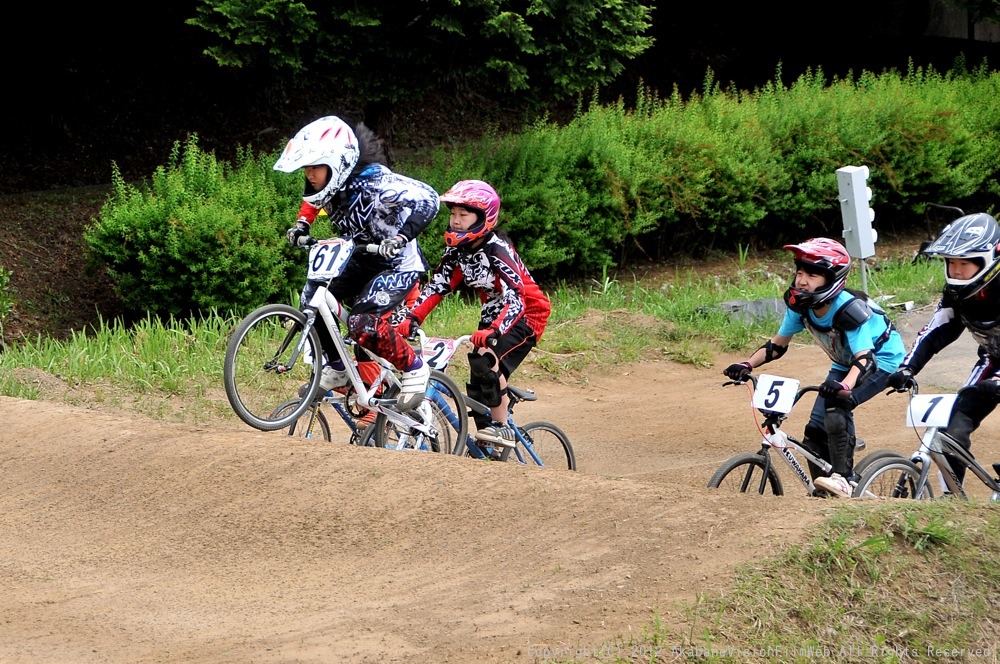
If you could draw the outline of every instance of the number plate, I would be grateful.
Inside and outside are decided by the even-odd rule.
[[[345,238],[335,238],[319,241],[310,248],[309,262],[307,279],[311,281],[326,281],[339,276],[343,271],[355,248],[353,240]]]
[[[753,404],[757,409],[781,413],[788,413],[793,408],[800,381],[775,375],[761,374],[758,378],[753,398]]]
[[[422,357],[428,363],[431,368],[444,372],[457,349],[456,339],[440,338],[427,338],[422,348]]]
[[[957,394],[921,394],[912,396],[907,411],[906,422],[907,426],[938,427],[947,427],[952,409],[957,398]]]

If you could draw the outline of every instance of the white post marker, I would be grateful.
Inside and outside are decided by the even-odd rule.
[[[876,254],[874,245],[877,240],[877,233],[872,226],[875,218],[875,212],[870,206],[873,191],[866,185],[870,172],[867,166],[846,166],[836,170],[844,231],[843,235],[848,252],[851,256],[860,260],[862,284],[862,290],[867,291],[867,265],[864,259]]]

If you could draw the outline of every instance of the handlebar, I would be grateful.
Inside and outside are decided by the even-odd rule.
[[[746,380],[728,380],[723,383],[723,386],[734,385],[742,385],[748,382],[752,385],[752,390],[756,390],[757,384],[757,377],[751,373],[747,373]],[[805,394],[813,391],[818,392],[822,387],[818,385],[813,385],[800,388],[795,397],[795,403]],[[846,399],[850,399],[852,395],[852,390],[840,390],[836,393],[838,398]]]

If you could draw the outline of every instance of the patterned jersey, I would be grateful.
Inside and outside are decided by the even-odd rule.
[[[535,282],[512,246],[495,233],[491,233],[483,244],[471,251],[466,247],[447,247],[412,311],[421,323],[444,297],[453,292],[463,283],[477,292],[481,302],[481,324],[492,327],[503,336],[522,316],[540,341],[551,309],[550,301]]]
[[[968,329],[979,346],[979,361],[970,378],[971,382],[997,374],[1000,366],[1000,289],[989,285],[969,299],[960,299],[947,294],[943,295],[930,319],[918,333],[909,352],[902,362],[915,373],[919,372],[934,355],[959,338],[964,329]]]
[[[834,323],[838,311],[857,296],[846,289],[839,293],[824,316],[818,318],[812,309],[804,315],[788,309],[777,334],[788,337],[806,329],[830,358],[834,367],[845,371],[849,370],[857,353],[870,350],[874,353],[878,368],[890,373],[896,370],[902,360],[905,349],[901,338],[883,311],[871,299],[865,299],[873,315],[854,330],[839,330]]]
[[[353,238],[358,245],[377,243],[400,234],[408,242],[395,262],[385,259],[385,263],[392,263],[397,272],[426,271],[428,266],[415,239],[438,213],[439,207],[438,195],[432,187],[420,181],[395,173],[382,164],[374,163],[349,180],[341,190],[324,202],[321,209],[303,201],[298,219],[311,225],[323,208],[340,235]]]

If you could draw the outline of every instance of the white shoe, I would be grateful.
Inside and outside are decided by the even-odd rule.
[[[321,390],[325,392],[332,390],[339,387],[344,387],[349,383],[347,370],[339,370],[329,365],[325,365],[322,370],[320,384]]]
[[[481,441],[495,445],[512,448],[516,446],[516,439],[513,429],[509,426],[496,423],[479,430],[475,435],[476,440]]]
[[[420,367],[411,371],[405,371],[402,373],[400,394],[397,399],[398,406],[404,410],[410,410],[417,407],[425,397],[430,374],[430,366],[424,361]]]
[[[854,488],[848,480],[837,473],[833,473],[828,477],[819,477],[814,480],[814,486],[818,489],[824,490],[834,496],[842,498],[852,498]]]

